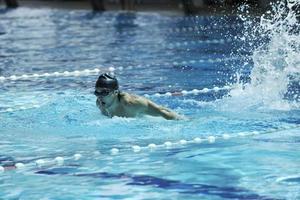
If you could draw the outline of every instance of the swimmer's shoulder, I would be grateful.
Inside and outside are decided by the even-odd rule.
[[[146,98],[133,94],[131,94],[124,92],[122,92],[118,95],[120,95],[121,102],[126,105],[128,106],[133,105],[147,105],[147,103],[148,103]]]

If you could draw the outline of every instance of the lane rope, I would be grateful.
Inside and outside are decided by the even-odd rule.
[[[38,78],[55,77],[77,77],[81,76],[98,75],[99,72],[104,71],[108,71],[113,72],[117,69],[121,71],[125,68],[131,69],[135,67],[147,67],[165,65],[165,66],[172,65],[188,65],[206,63],[216,63],[232,61],[239,60],[243,58],[237,56],[235,57],[222,58],[210,59],[203,59],[184,61],[180,61],[157,63],[152,63],[143,65],[143,64],[125,66],[102,68],[87,69],[71,71],[57,72],[59,71],[53,72],[47,72],[40,74],[28,74],[18,75],[4,76],[0,76],[0,82],[8,81],[27,80],[33,80]]]
[[[177,141],[166,141],[162,143],[158,144],[152,143],[142,146],[143,145],[126,145],[122,148],[118,148],[114,147],[104,152],[95,151],[91,153],[92,152],[87,152],[81,151],[70,156],[59,155],[54,158],[37,159],[32,162],[28,163],[17,162],[13,165],[9,166],[0,166],[0,173],[14,169],[19,170],[39,169],[47,167],[60,166],[64,165],[66,161],[70,161],[74,162],[83,159],[91,158],[94,159],[98,159],[105,155],[111,156],[112,158],[116,156],[121,156],[121,153],[128,153],[132,152],[137,154],[142,152],[150,154],[159,150],[171,150],[177,148],[187,148],[192,145],[202,145],[213,144],[217,142],[224,141],[222,142],[232,139],[250,137],[254,137],[260,135],[270,134],[293,129],[300,128],[300,125],[292,125],[290,126],[286,126],[282,128],[271,128],[267,130],[263,131],[240,132],[235,134],[229,134],[225,133],[221,135],[215,136],[211,135],[204,137],[196,137],[192,139],[187,140],[185,139],[181,139]]]
[[[225,91],[230,90],[234,87],[229,86],[225,86],[223,87],[215,87],[208,89],[210,88],[197,89],[189,90],[185,90],[173,92],[158,93],[152,94],[146,94],[142,95],[146,97],[146,98],[153,97],[166,97],[179,96],[196,95],[208,93],[213,92]],[[0,113],[10,113],[14,112],[19,111],[30,109],[35,109],[41,107],[41,105],[31,105],[29,106],[11,107],[0,110]]]
[[[112,72],[116,69],[113,67],[111,67],[107,69],[99,68],[91,69],[77,70],[73,71],[55,72],[48,72],[40,74],[31,74],[15,75],[7,76],[9,77],[0,76],[0,82],[12,80],[12,81],[23,80],[30,80],[39,78],[54,77],[77,77],[82,76],[97,75],[102,71],[108,71]]]
[[[125,69],[122,65],[117,68],[114,67],[104,68],[87,69],[71,71],[57,72],[48,72],[40,74],[33,74],[13,75],[6,77],[0,75],[0,82],[9,81],[21,81],[28,80],[33,81],[40,78],[57,77],[77,77],[82,76],[99,75],[99,72],[103,72],[107,71],[109,72],[113,72],[117,69],[121,71]],[[163,97],[180,96],[195,95],[213,92],[225,91],[233,88],[231,86],[217,87],[218,86],[211,88],[207,88],[187,90],[168,92],[162,93],[148,94],[144,94],[145,97]],[[230,57],[232,58],[214,59],[210,59],[206,60],[202,59],[177,62],[154,63],[145,65],[127,66],[128,70],[135,67],[147,67],[165,65],[174,65],[172,66],[181,65],[191,65],[199,63],[212,63],[232,61],[240,59],[239,57]],[[28,106],[10,107],[0,110],[0,113],[9,113],[23,110],[39,108],[41,105],[32,105]]]
[[[144,32],[150,32],[148,31],[155,32],[168,34],[181,33],[194,33],[198,34],[200,32],[213,30],[218,29],[237,29],[242,27],[243,25],[234,24],[232,25],[223,25],[205,26],[188,26],[172,28],[164,29],[157,29],[157,30],[154,28],[150,30],[151,29],[141,29],[129,30],[118,32],[116,32],[116,34],[121,35],[130,35],[135,34],[139,31]]]
[[[110,48],[114,48],[124,50],[136,50],[139,48],[145,48],[145,46],[157,48],[163,48],[172,49],[189,46],[191,49],[193,45],[208,44],[223,44],[230,43],[234,40],[230,39],[213,39],[211,40],[203,40],[193,41],[177,42],[169,43],[151,44],[133,44],[129,46],[113,46]]]

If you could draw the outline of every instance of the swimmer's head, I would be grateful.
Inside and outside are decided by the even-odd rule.
[[[101,74],[98,79],[95,85],[96,88],[104,88],[112,90],[118,90],[119,87],[118,82],[118,81],[114,75],[106,73],[102,74]]]
[[[103,97],[108,95],[113,91],[117,91],[119,88],[118,82],[115,76],[111,74],[105,73],[100,75],[95,85],[95,89],[96,89],[94,94],[98,97]]]

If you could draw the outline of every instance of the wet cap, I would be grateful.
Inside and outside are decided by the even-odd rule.
[[[95,85],[95,87],[100,88],[105,88],[113,90],[118,90],[119,87],[118,82],[115,76],[111,74],[105,73],[103,74],[101,74],[98,79]]]

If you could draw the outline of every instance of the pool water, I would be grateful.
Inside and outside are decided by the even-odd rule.
[[[300,102],[300,76],[299,24],[292,10],[283,10],[281,3],[274,11],[275,18],[267,20],[254,17],[224,16],[193,16],[189,17],[151,13],[135,13],[116,12],[94,13],[82,10],[76,11],[65,10],[22,8],[14,10],[0,10],[0,187],[0,199],[214,199],[300,199]],[[157,103],[168,107],[188,118],[180,121],[170,121],[155,117],[129,118],[108,118],[102,115],[95,105],[94,85],[98,75],[103,72],[116,73],[123,91],[146,96]]]

